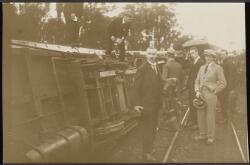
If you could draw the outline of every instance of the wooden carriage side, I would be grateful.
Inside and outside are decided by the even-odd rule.
[[[70,47],[65,51],[65,46],[57,46],[45,44],[38,44],[30,42],[22,42],[14,41],[12,45],[10,56],[10,69],[4,72],[10,76],[9,85],[7,91],[10,96],[10,109],[5,109],[4,116],[9,118],[5,124],[4,130],[6,134],[6,156],[7,162],[81,162],[86,161],[88,155],[115,140],[136,126],[136,122],[130,112],[129,102],[129,95],[128,93],[132,74],[128,71],[128,67],[120,67],[120,64],[112,64],[108,63],[94,55],[86,54],[72,53]]]

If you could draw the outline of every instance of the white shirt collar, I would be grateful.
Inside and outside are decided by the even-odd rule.
[[[148,60],[146,61],[151,65],[156,66],[156,62],[154,62],[154,63]]]
[[[200,58],[200,56],[197,56],[195,60],[194,59],[194,63],[195,65]]]
[[[157,65],[157,63],[156,62],[152,63],[151,61],[147,60],[147,61],[150,65],[153,70],[154,70],[156,74],[158,74]]]
[[[212,66],[214,62],[210,62],[212,63],[206,64],[208,65],[208,69]]]

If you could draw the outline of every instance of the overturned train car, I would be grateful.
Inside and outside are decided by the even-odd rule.
[[[11,46],[11,51],[8,55],[10,60],[8,74],[9,80],[6,85],[9,98],[8,101],[8,109],[4,109],[3,118],[4,116],[4,161],[8,163],[54,163],[77,162],[86,162],[90,154],[114,141],[134,128],[137,124],[131,105],[130,94],[132,79],[137,70],[126,63],[119,62],[109,59],[103,59],[96,55],[102,53],[95,50],[82,50],[78,48],[21,41],[12,41]]]

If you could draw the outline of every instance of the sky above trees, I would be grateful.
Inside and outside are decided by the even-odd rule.
[[[186,34],[191,34],[198,37],[206,37],[210,41],[217,45],[229,50],[236,49],[245,49],[245,7],[244,3],[178,3],[175,7],[176,15],[178,23],[183,27],[182,31]]]
[[[185,34],[192,35],[197,38],[205,38],[217,45],[228,50],[245,49],[245,7],[244,3],[164,3],[165,5],[170,6],[175,10],[176,18],[181,30]],[[106,14],[107,15],[112,17],[117,15],[123,11],[123,7],[131,3],[112,3],[116,5],[116,9]],[[152,3],[146,3],[149,5]]]
[[[232,50],[245,49],[245,7],[244,3],[163,3],[159,4],[159,5],[163,4],[169,7],[174,11],[178,26],[175,27],[184,34],[193,36],[196,38],[205,38],[212,43],[228,50]],[[107,16],[112,17],[119,15],[122,12],[124,7],[129,4],[137,4],[135,3],[107,3],[108,5],[113,6],[113,10],[104,14]],[[50,15],[52,16],[56,16],[56,10],[55,3],[51,3],[50,8],[51,6]],[[157,3],[145,3],[150,6]]]
[[[183,33],[188,35],[192,35],[198,38],[205,38],[217,45],[228,50],[245,49],[245,7],[244,3],[175,3],[171,6],[174,8],[178,24],[179,24]],[[112,12],[109,13],[110,16],[115,15],[122,11],[121,8],[127,4],[117,4],[118,8]],[[164,4],[169,5],[169,2]]]

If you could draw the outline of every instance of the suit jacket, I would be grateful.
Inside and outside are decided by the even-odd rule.
[[[122,37],[126,37],[127,36],[130,25],[130,23],[128,23],[122,24],[123,17],[122,19],[122,17],[120,18],[121,17],[114,19],[110,24],[108,27],[107,33],[108,33],[109,38],[112,36],[120,38]]]
[[[223,67],[224,72],[227,83],[227,85],[226,89],[231,90],[235,88],[237,81],[236,83],[237,79],[235,77],[237,74],[236,69],[237,71],[236,64],[231,60],[233,59],[227,58],[223,61],[223,62],[221,66]]]
[[[168,78],[175,78],[177,79],[177,83],[179,88],[181,87],[183,80],[182,82],[184,75],[184,71],[181,64],[174,60],[168,60],[166,64],[163,66],[162,77],[163,81],[165,81],[166,82]]]
[[[195,91],[197,92],[201,92],[202,90],[202,88],[206,88],[211,92],[216,94],[224,89],[226,86],[227,85],[223,70],[223,68],[217,64],[213,62],[212,62],[210,66],[208,68],[207,72],[205,73],[206,64],[202,66],[201,67],[198,73],[197,77],[195,81]]]
[[[194,90],[195,82],[198,72],[200,68],[204,63],[205,65],[204,59],[203,61],[200,57],[197,62],[194,64],[192,64],[190,70],[187,82],[187,87],[189,90],[189,92],[195,92]]]
[[[148,62],[144,62],[138,69],[135,76],[133,85],[132,96],[132,102],[133,106],[139,105],[144,107],[144,111],[145,113],[149,112],[156,111],[160,108],[161,104],[161,88],[162,90],[161,83],[159,73],[159,71],[157,75],[155,72],[152,68],[151,66]]]

